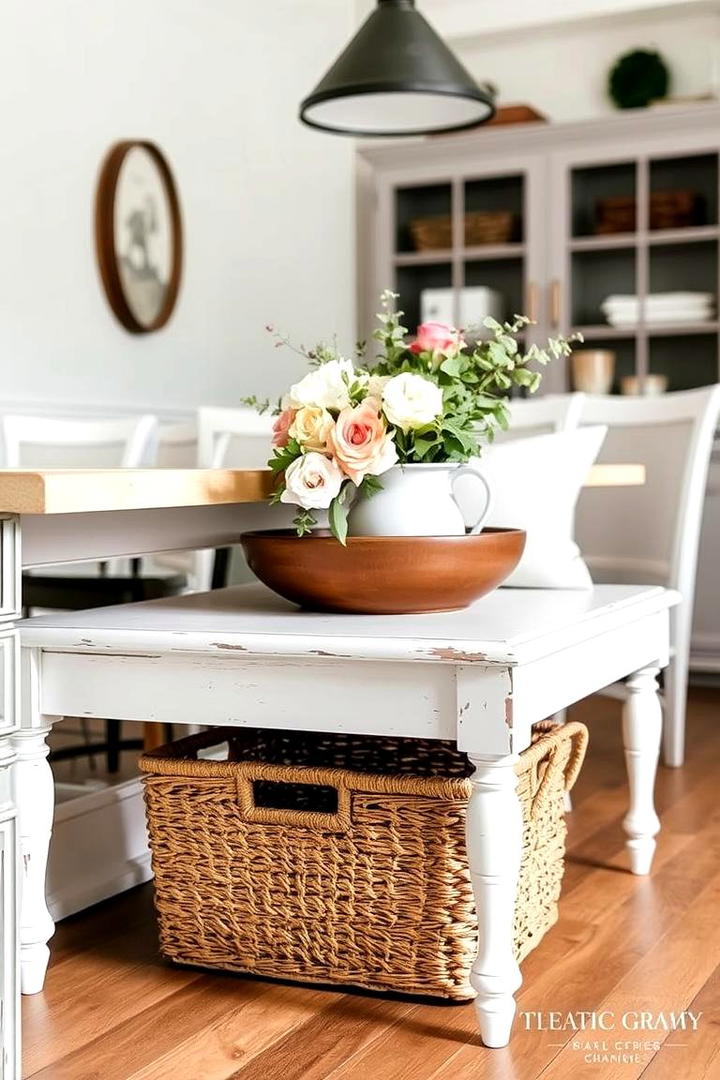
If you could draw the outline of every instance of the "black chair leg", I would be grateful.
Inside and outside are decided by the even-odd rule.
[[[231,548],[227,547],[216,549],[214,558],[212,575],[211,580],[211,590],[220,589],[226,587],[228,577]]]
[[[107,752],[106,756],[107,766],[107,770],[109,774],[115,774],[119,771],[120,743],[120,721],[116,719],[106,719],[106,730]]]

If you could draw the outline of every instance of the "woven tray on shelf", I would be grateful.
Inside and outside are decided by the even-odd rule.
[[[705,223],[705,201],[698,193],[682,190],[666,191],[652,192],[649,197],[649,226],[651,230],[691,227]],[[636,225],[636,199],[631,196],[614,196],[599,199],[596,205],[596,218],[595,233],[600,234],[635,231]]]
[[[477,947],[477,924],[465,848],[465,810],[471,790],[468,759],[451,742],[243,729],[216,729],[164,746],[141,757],[162,953],[175,962],[303,981],[349,985],[466,1000],[475,995],[467,980]],[[523,854],[515,922],[516,955],[521,960],[555,921],[563,871],[565,832],[563,794],[572,786],[584,756],[588,730],[572,722],[563,726],[539,724],[517,767],[524,825]],[[228,740],[225,760],[198,759],[197,754]]]
[[[466,246],[507,243],[514,239],[515,232],[516,216],[512,211],[469,211],[464,216],[464,242]],[[452,248],[452,220],[449,214],[415,219],[410,222],[410,231],[416,251],[447,249]]]

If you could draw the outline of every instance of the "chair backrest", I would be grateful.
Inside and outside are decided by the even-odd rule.
[[[260,414],[249,408],[204,407],[198,410],[198,468],[265,468],[272,451],[271,442],[273,418],[270,414]],[[195,558],[195,586],[200,591],[208,590],[211,585],[213,562],[213,551],[198,551]],[[235,583],[252,580],[253,576],[236,550],[230,572],[230,578]]]
[[[0,423],[4,452],[4,465],[8,468],[69,468],[138,467],[151,463],[155,455],[155,440],[157,432],[157,417],[150,415],[118,419],[102,419],[90,420],[69,418],[5,415],[0,419]]]
[[[572,429],[578,426],[584,395],[580,393],[568,393],[566,394],[552,394],[524,399],[516,398],[509,403],[510,427],[507,432],[498,431],[496,441],[552,433]]]
[[[603,462],[644,463],[647,482],[641,487],[584,489],[579,501],[576,518],[576,538],[595,580],[661,584],[678,589],[683,596],[688,619],[693,596],[700,533],[708,468],[720,407],[720,384],[697,390],[671,393],[654,397],[585,396],[580,424],[608,424],[609,430],[598,459]]]
[[[271,442],[273,418],[270,414],[260,414],[249,408],[204,407],[198,410],[198,467],[207,468],[260,468],[265,466],[271,454]]]
[[[162,468],[196,468],[198,457],[198,428],[197,421],[192,421],[160,425],[157,434],[157,446],[154,466]]]

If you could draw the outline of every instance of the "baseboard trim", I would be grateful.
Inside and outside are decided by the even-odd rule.
[[[57,805],[49,861],[47,885],[48,906],[54,920],[58,921],[85,908],[151,879],[152,875],[146,829],[141,779],[134,778],[117,785],[78,796]]]

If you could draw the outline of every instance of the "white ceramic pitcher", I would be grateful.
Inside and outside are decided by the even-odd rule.
[[[473,476],[485,491],[485,505],[480,516],[470,529],[473,534],[480,532],[491,506],[491,492],[485,477],[473,466],[453,463],[396,465],[378,478],[383,489],[369,498],[358,496],[348,516],[348,536],[441,536],[464,535],[467,531],[464,519],[454,495],[454,483],[462,476]]]

